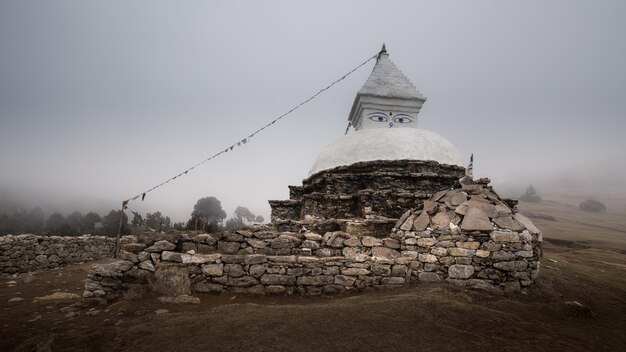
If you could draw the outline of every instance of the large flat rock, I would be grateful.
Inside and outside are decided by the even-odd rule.
[[[168,296],[191,295],[191,285],[187,268],[186,266],[177,264],[162,264],[157,266],[156,270],[150,281],[150,289],[162,295]]]
[[[493,226],[490,221],[487,215],[481,208],[475,207],[470,206],[467,211],[467,214],[465,215],[461,224],[461,229],[465,231],[493,231]]]

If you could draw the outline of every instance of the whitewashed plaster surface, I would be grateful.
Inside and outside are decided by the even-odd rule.
[[[418,128],[417,117],[417,113],[409,111],[400,111],[396,110],[392,111],[379,109],[364,109],[361,116],[354,127],[356,131],[363,129],[386,128]]]
[[[388,97],[393,98],[415,99],[426,100],[412,83],[397,67],[389,58],[389,53],[383,53],[380,56],[372,72],[362,88],[359,90],[358,94],[365,95]]]
[[[460,154],[456,147],[440,135],[430,131],[412,128],[376,128],[360,130],[344,136],[328,145],[318,156],[309,173],[311,175],[321,171],[339,166],[350,165],[358,162],[380,160],[401,160],[406,159],[411,160],[436,161],[443,164],[457,165],[462,166]]]
[[[394,117],[390,117],[386,127],[417,127],[417,115],[426,99],[421,94],[410,81],[395,65],[389,58],[388,53],[382,53],[376,63],[372,72],[362,88],[358,91],[351,110],[349,117],[353,127],[358,130],[362,128],[379,128],[384,127],[383,124],[372,124],[369,119],[372,112],[392,113],[394,114],[405,113],[411,116],[408,118],[412,121],[414,126],[397,126],[398,124],[393,121]]]

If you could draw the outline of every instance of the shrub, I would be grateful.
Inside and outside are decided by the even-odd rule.
[[[580,203],[579,208],[584,211],[593,212],[602,212],[606,211],[606,206],[602,203],[596,200],[592,199],[588,199]]]
[[[520,200],[527,202],[540,202],[541,198],[537,193],[535,189],[532,185],[528,185],[530,186],[527,188],[525,193],[521,196],[520,195]]]

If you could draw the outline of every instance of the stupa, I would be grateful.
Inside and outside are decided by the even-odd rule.
[[[356,96],[349,117],[350,126],[354,127],[355,133],[348,134],[332,143],[321,152],[308,175],[313,175],[321,171],[340,166],[347,166],[358,162],[382,160],[425,160],[436,161],[441,164],[460,165],[460,153],[450,142],[435,133],[418,128],[418,113],[426,100],[409,80],[395,65],[390,59],[387,50],[383,47],[372,73]]]
[[[372,73],[356,97],[348,120],[355,130],[333,142],[321,152],[302,186],[290,186],[290,200],[270,201],[272,209],[272,224],[251,226],[222,233],[193,235],[183,234],[160,241],[150,235],[150,242],[129,244],[121,253],[122,261],[94,266],[94,272],[86,282],[84,297],[114,297],[137,285],[147,285],[157,292],[181,292],[186,281],[186,291],[238,294],[326,294],[373,288],[399,287],[414,282],[438,282],[444,280],[466,287],[484,290],[497,294],[527,290],[539,276],[542,234],[529,219],[518,212],[515,200],[501,198],[488,184],[488,179],[473,180],[471,169],[460,166],[458,150],[442,136],[418,128],[418,113],[426,100],[394,64],[383,46]]]
[[[371,74],[363,86],[356,94],[348,120],[354,131],[346,134],[329,145],[319,154],[302,186],[290,186],[290,200],[270,201],[273,222],[280,224],[292,220],[302,220],[306,218],[345,219],[366,218],[389,219],[390,224],[409,208],[417,208],[426,199],[436,192],[453,187],[466,172],[461,164],[459,151],[445,138],[435,133],[418,127],[418,115],[426,99],[389,58],[389,54],[383,45]]]

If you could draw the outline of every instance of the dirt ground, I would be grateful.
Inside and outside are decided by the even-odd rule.
[[[59,292],[82,294],[84,279],[91,263],[10,279],[0,279],[0,351],[336,351],[485,351],[623,351],[626,341],[626,219],[623,213],[589,214],[553,201],[537,204],[520,203],[522,212],[550,215],[552,219],[534,219],[546,237],[541,273],[537,283],[527,294],[496,296],[482,292],[465,290],[448,284],[418,284],[398,290],[379,291],[360,294],[322,297],[261,297],[200,295],[201,305],[177,305],[160,303],[154,297],[84,308],[73,313],[63,309],[79,299],[44,300],[36,298]],[[8,301],[17,297],[24,300]]]

